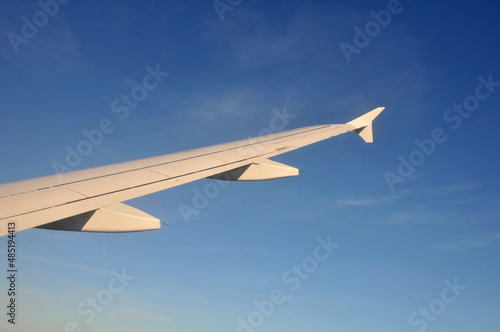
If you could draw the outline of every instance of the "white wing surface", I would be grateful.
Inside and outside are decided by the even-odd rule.
[[[0,185],[0,236],[8,234],[8,224],[15,224],[16,231],[36,227],[49,229],[104,232],[125,232],[147,230],[160,228],[160,220],[121,202],[207,177],[225,180],[263,180],[298,175],[298,169],[269,160],[268,158],[351,131],[358,133],[367,142],[372,142],[372,121],[383,111],[384,107],[379,107],[348,123],[312,126],[181,152],[100,167],[9,183]]]

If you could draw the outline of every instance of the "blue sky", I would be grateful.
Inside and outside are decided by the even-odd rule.
[[[491,1],[478,2],[366,1],[219,1],[218,12],[211,1],[127,1],[85,2],[73,0],[64,4],[41,0],[51,15],[40,13],[42,6],[33,0],[0,3],[1,98],[0,103],[0,183],[53,174],[55,163],[64,164],[68,149],[74,149],[104,119],[111,119],[114,129],[71,169],[80,169],[168,153],[259,135],[283,109],[294,116],[284,129],[327,123],[344,123],[376,107],[387,107],[374,124],[376,142],[368,145],[351,133],[273,158],[303,170],[299,177],[266,182],[226,184],[203,180],[126,202],[169,223],[159,231],[127,234],[100,234],[29,230],[18,233],[18,324],[8,324],[2,308],[1,331],[138,331],[446,331],[497,331],[500,327],[499,247],[500,181],[498,170],[500,86],[498,3]],[[166,73],[126,114],[112,111],[126,105],[122,98],[142,85],[149,68]],[[187,223],[179,208],[207,190],[217,190]],[[0,238],[0,268],[5,275],[6,241]],[[7,281],[0,278],[0,307],[7,303]],[[357,51],[346,57],[340,45],[348,45]],[[22,25],[38,20],[36,31]],[[90,298],[98,299],[97,308],[87,304]]]

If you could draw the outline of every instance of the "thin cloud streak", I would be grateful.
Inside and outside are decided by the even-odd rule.
[[[432,244],[429,248],[436,250],[453,250],[472,249],[483,248],[487,247],[496,246],[500,244],[500,231],[495,231],[491,232],[482,234],[470,235],[439,243]]]

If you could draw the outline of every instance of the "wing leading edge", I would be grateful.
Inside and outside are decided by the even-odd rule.
[[[336,124],[312,126],[186,151],[111,165],[4,184],[0,184],[0,237],[8,234],[7,223],[15,222],[17,231],[35,227],[65,230],[111,232],[123,232],[156,229],[160,227],[159,220],[143,212],[120,203],[124,201],[208,177],[225,180],[263,180],[298,175],[298,170],[290,166],[281,164],[267,159],[347,132],[356,132],[368,143],[373,142],[372,122],[385,108],[379,107],[345,124]]]

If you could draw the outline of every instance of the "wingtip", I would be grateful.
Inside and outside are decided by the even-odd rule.
[[[352,125],[357,129],[370,125],[373,120],[386,108],[384,107],[378,107],[362,115],[347,123],[348,124]]]
[[[348,124],[354,127],[353,131],[354,131],[367,143],[372,143],[373,141],[372,121],[386,108],[384,107],[378,107],[347,123]]]

